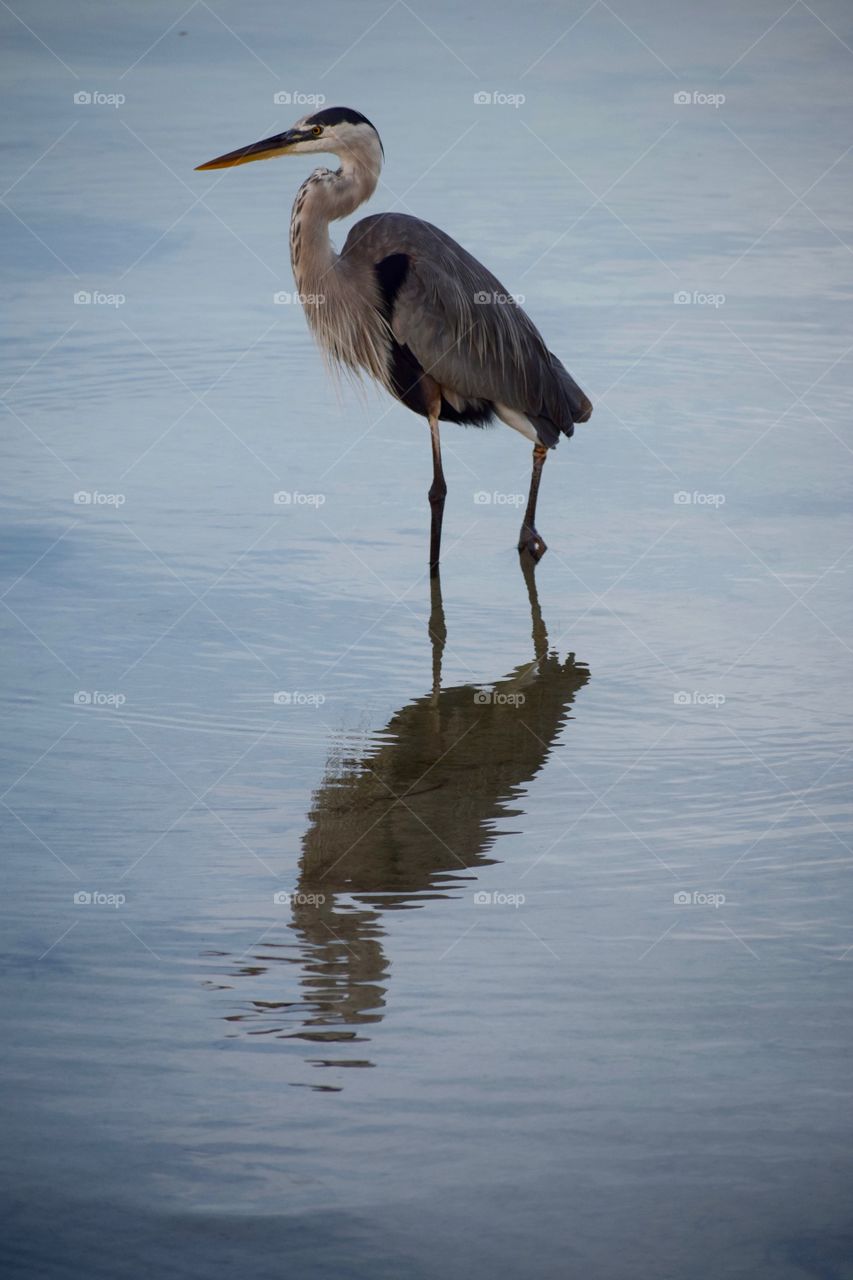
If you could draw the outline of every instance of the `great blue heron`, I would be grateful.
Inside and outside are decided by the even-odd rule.
[[[280,155],[325,152],[339,156],[340,169],[317,168],[299,188],[291,214],[290,243],[294,276],[311,331],[331,364],[355,374],[367,373],[402,403],[429,421],[434,473],[429,495],[431,514],[430,564],[433,572],[438,564],[446,485],[441,462],[439,420],[484,426],[495,416],[533,442],[533,463],[528,502],[517,546],[538,561],[547,549],[534,524],[541,469],[548,451],[592,414],[591,402],[548,347],[535,326],[496,277],[442,230],[416,217],[394,212],[368,216],[353,226],[338,256],[327,235],[329,223],[352,213],[374,193],[385,154],[377,130],[360,112],[333,106],[304,117],[290,129],[197,166],[201,170],[220,169]]]

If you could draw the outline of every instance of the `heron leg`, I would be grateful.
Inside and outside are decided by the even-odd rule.
[[[544,445],[536,444],[533,450],[533,460],[530,487],[527,506],[519,537],[518,549],[521,553],[526,550],[535,562],[539,561],[547,549],[546,544],[535,528],[536,507],[541,473],[548,450]]]
[[[447,488],[442,466],[440,444],[438,412],[429,415],[433,463],[433,481],[428,494],[431,510],[430,571],[433,576],[438,572],[443,514]]]

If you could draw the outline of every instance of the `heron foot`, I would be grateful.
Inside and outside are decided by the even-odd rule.
[[[547,545],[534,527],[523,525],[519,537],[518,549],[520,553],[527,552],[534,562],[538,562],[547,550]]]

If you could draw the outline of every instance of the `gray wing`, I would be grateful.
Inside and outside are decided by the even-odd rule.
[[[369,261],[375,266],[398,254],[407,258],[388,318],[395,341],[410,350],[422,367],[445,389],[463,398],[499,403],[541,421],[546,435],[571,434],[573,422],[586,420],[593,406],[547,346],[535,326],[497,278],[447,234],[425,221],[403,214],[380,214],[363,219],[351,230],[341,256],[354,262]]]

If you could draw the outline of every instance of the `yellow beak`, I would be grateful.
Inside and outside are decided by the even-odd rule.
[[[295,130],[289,130],[284,133],[271,137],[223,155],[196,167],[196,171],[222,169],[286,154],[302,136]]]

